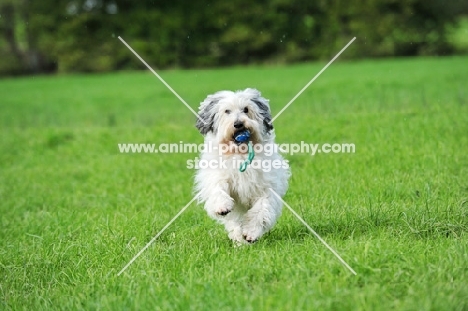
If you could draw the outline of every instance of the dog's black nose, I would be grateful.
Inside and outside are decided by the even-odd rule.
[[[235,121],[234,123],[234,127],[238,129],[238,128],[242,128],[244,126],[243,122],[239,121]]]

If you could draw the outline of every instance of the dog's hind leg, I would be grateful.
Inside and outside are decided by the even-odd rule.
[[[235,242],[239,244],[245,243],[245,240],[243,239],[242,232],[242,215],[245,214],[241,211],[240,211],[238,207],[234,207],[233,211],[224,217],[225,218],[221,221],[224,225],[230,239]]]
[[[270,195],[264,195],[256,201],[250,210],[245,214],[243,223],[242,232],[243,237],[247,242],[252,243],[256,242],[261,236],[272,228],[281,214],[282,206],[282,202],[274,196]]]

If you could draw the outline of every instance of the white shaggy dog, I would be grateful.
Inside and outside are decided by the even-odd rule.
[[[277,147],[274,142],[275,136],[271,120],[271,114],[268,100],[262,97],[259,91],[249,88],[242,91],[233,92],[229,91],[221,91],[207,97],[201,104],[199,108],[199,119],[196,126],[205,139],[205,149],[201,155],[200,162],[211,163],[203,168],[199,165],[195,180],[195,190],[199,195],[199,203],[205,202],[205,209],[209,216],[224,224],[230,239],[238,243],[252,243],[256,241],[265,233],[272,228],[281,214],[282,202],[271,192],[270,188],[280,196],[284,196],[287,190],[290,173],[288,164],[277,151]],[[239,171],[239,166],[247,157],[247,143],[234,140],[236,136],[240,131],[247,131],[250,135],[250,140],[255,148],[255,159],[244,172]],[[275,147],[273,152],[267,145]]]

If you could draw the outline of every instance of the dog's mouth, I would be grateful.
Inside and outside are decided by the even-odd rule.
[[[247,144],[250,139],[251,135],[250,131],[246,129],[242,129],[235,132],[234,131],[233,137],[233,141],[238,145],[245,143]]]

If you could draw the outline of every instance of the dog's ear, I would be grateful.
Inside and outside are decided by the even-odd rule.
[[[249,88],[245,90],[250,96],[251,97],[251,101],[255,103],[259,109],[259,112],[263,122],[265,133],[269,133],[273,128],[273,126],[271,122],[272,118],[269,104],[269,100],[268,100],[261,96],[261,94],[258,90]]]
[[[197,118],[196,127],[203,136],[210,132],[214,132],[214,124],[217,110],[216,106],[221,98],[219,92],[208,96],[200,105],[198,114],[199,118]]]

